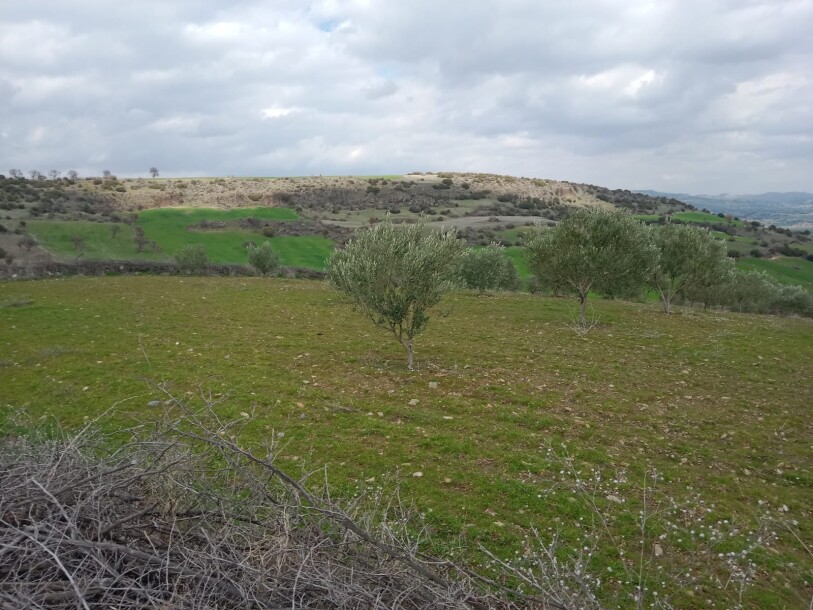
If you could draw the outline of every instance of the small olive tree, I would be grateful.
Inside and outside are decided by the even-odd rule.
[[[486,290],[500,288],[506,272],[506,259],[504,255],[504,247],[498,244],[493,243],[484,248],[468,248],[463,255],[460,267],[460,275],[465,287],[472,289],[477,289],[482,295]]]
[[[174,256],[175,263],[181,272],[190,274],[201,273],[205,270],[208,263],[208,259],[203,245],[197,244],[192,245],[188,245],[178,250]]]
[[[247,248],[248,260],[249,264],[264,276],[277,270],[281,264],[281,260],[279,254],[273,250],[270,242],[266,241],[258,247],[254,244],[249,244]]]
[[[327,280],[360,311],[377,325],[390,331],[406,351],[408,370],[414,369],[414,337],[425,329],[430,319],[429,312],[454,285],[458,275],[458,267],[464,248],[455,231],[429,231],[423,223],[394,225],[387,219],[371,227],[359,229],[352,240],[342,249],[334,252],[327,264]]]
[[[623,212],[596,210],[579,210],[569,216],[552,229],[536,231],[526,242],[529,267],[543,285],[554,286],[564,286],[575,292],[579,301],[579,324],[586,325],[586,301],[591,290],[602,292],[616,292],[621,288],[628,290],[635,285],[642,286],[649,276],[657,255],[648,227]]]
[[[659,253],[657,265],[652,268],[650,283],[659,293],[664,313],[669,314],[671,310],[671,303],[676,296],[685,294],[686,290],[696,287],[709,286],[726,282],[734,271],[733,261],[727,256],[727,247],[725,242],[716,238],[707,230],[696,227],[669,223],[654,230],[654,241]]]

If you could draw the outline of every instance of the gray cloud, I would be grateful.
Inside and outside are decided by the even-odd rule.
[[[813,7],[808,0],[637,0],[583,0],[571,4],[513,0],[388,3],[377,5],[369,0],[204,1],[113,3],[90,0],[71,3],[46,0],[6,6],[0,29],[0,168],[76,169],[91,175],[108,168],[120,175],[143,175],[154,164],[166,175],[372,174],[434,169],[500,172],[592,182],[608,186],[701,192],[812,189],[813,129],[813,43],[810,39]]]

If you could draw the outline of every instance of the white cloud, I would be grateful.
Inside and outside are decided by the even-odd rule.
[[[140,174],[157,164],[165,175],[202,174],[267,175],[319,173],[387,173],[416,170],[480,170],[585,181],[616,187],[647,187],[688,191],[813,190],[809,169],[813,155],[813,43],[809,35],[813,19],[813,5],[807,0],[632,0],[580,0],[574,4],[513,0],[377,3],[366,0],[282,0],[272,3],[242,0],[226,5],[212,0],[147,1],[135,4],[79,0],[66,11],[63,3],[46,0],[5,6],[0,32],[0,130],[4,135],[0,165],[89,169],[101,162],[119,175]]]

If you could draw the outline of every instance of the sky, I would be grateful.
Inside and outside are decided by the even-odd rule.
[[[648,189],[696,194],[813,190],[813,0],[400,0],[141,0],[137,3],[94,0],[31,0],[4,3],[0,18],[0,169],[75,170],[88,177],[108,169],[120,177],[146,176],[153,165],[165,176],[261,176],[398,174],[413,171],[474,171],[584,182],[613,188]]]

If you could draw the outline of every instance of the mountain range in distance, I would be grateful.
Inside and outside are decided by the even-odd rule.
[[[813,228],[813,193],[801,192],[769,192],[758,194],[691,195],[683,193],[673,193],[650,190],[636,190],[635,192],[652,196],[673,198],[700,208],[704,208],[713,213],[731,214],[747,220],[756,220],[766,224],[796,229]]]

